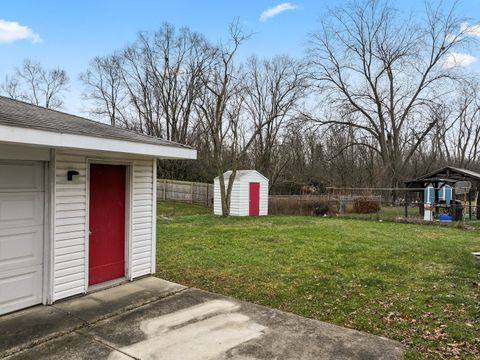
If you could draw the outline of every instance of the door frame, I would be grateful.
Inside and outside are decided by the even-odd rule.
[[[43,260],[42,299],[42,304],[47,305],[53,303],[54,275],[53,265],[54,263],[54,221],[55,187],[55,181],[51,180],[55,178],[55,150],[50,148],[50,157],[49,161],[44,161],[44,227]]]
[[[133,173],[133,161],[128,161],[100,158],[86,158],[86,205],[85,238],[85,283],[84,285],[86,293],[92,290],[97,290],[102,288],[102,284],[106,287],[111,286],[115,280],[89,286],[89,223],[90,201],[90,164],[117,165],[125,166],[126,170],[125,208],[125,239],[124,243],[125,259],[125,274],[123,278],[119,278],[117,282],[121,282],[123,280],[132,280],[131,264],[132,252],[132,229],[131,225],[132,213],[132,195]]]

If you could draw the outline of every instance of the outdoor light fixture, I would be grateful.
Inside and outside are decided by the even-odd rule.
[[[75,176],[79,175],[79,172],[75,170],[69,170],[67,173],[67,179],[68,181],[72,181],[73,180],[73,176]]]

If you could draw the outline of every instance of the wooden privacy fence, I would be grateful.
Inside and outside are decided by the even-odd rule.
[[[157,200],[165,200],[182,201],[209,206],[213,206],[213,184],[205,183],[181,181],[165,179],[157,179]]]

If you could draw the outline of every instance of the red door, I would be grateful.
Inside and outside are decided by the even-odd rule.
[[[90,164],[90,190],[89,223],[90,230],[89,243],[89,285],[95,284],[125,276],[125,204],[126,182],[126,166],[95,164]]]
[[[249,215],[252,216],[258,216],[259,214],[260,191],[260,183],[253,183],[253,182],[248,185],[250,185],[249,196]]]

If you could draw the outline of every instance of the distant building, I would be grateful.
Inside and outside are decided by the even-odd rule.
[[[404,182],[410,192],[415,192],[420,194],[420,203],[425,205],[420,207],[420,215],[425,215],[425,219],[433,220],[437,216],[444,215],[447,211],[454,221],[459,221],[467,217],[471,219],[475,218],[480,219],[480,203],[479,199],[480,191],[480,173],[470,170],[450,166],[446,166],[415,179]],[[442,203],[447,205],[442,208]],[[434,200],[436,196],[438,201]]]
[[[261,216],[268,215],[268,202],[269,180],[264,176],[255,170],[238,170],[235,177],[231,194],[230,211],[230,216]],[[214,179],[214,215],[222,215],[222,209],[219,177]],[[226,188],[232,172],[228,171],[223,174]]]

